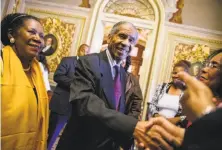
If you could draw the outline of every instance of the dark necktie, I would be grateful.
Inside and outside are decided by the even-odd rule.
[[[115,105],[117,111],[119,108],[120,99],[122,91],[121,93],[121,88],[120,73],[120,67],[116,65],[115,67],[114,65],[115,72],[116,70],[115,74],[114,83],[114,87],[115,101],[116,107]]]

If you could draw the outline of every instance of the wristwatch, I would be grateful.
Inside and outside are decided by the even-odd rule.
[[[202,115],[204,115],[208,114],[214,110],[216,108],[212,106],[207,106],[206,108],[202,113]]]
[[[186,116],[180,116],[180,122],[183,122],[186,118]]]

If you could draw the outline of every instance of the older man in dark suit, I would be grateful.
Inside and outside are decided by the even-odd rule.
[[[108,37],[108,49],[98,54],[93,54],[84,56],[78,60],[74,79],[71,85],[71,92],[70,99],[73,108],[71,117],[65,129],[57,147],[57,150],[117,150],[121,147],[126,147],[131,145],[134,137],[142,140],[146,140],[145,133],[147,129],[147,122],[140,122],[135,118],[124,113],[127,109],[125,103],[125,95],[126,75],[124,70],[121,65],[121,61],[128,56],[132,48],[136,44],[138,37],[138,33],[135,27],[131,23],[125,22],[120,22],[114,25]]]

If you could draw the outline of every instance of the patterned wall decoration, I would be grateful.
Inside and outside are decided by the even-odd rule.
[[[20,0],[15,0],[15,4],[14,2],[13,7],[12,13],[17,13],[18,11],[19,6],[20,4]]]
[[[203,63],[206,59],[207,58],[211,51],[210,47],[206,45],[196,44],[192,44],[178,43],[175,48],[175,52],[173,62],[172,68],[170,69],[173,69],[174,64],[181,60],[186,60],[190,62],[191,64],[190,72],[192,76],[198,77],[199,74],[203,65]]]
[[[183,23],[182,18],[182,10],[184,6],[184,0],[178,0],[177,3],[177,9],[178,9],[174,14],[173,12],[173,17],[169,19],[171,20],[168,21],[181,24]]]
[[[82,0],[82,3],[79,5],[80,7],[91,8],[91,6],[89,0]]]
[[[109,13],[121,15],[131,17],[143,19],[150,20],[155,20],[155,16],[154,11],[150,3],[146,0],[110,0],[107,4],[104,10],[104,12]]]
[[[48,56],[47,57],[47,61],[49,65],[49,68],[50,72],[54,72],[55,71],[57,66],[60,62],[63,57],[69,56],[72,42],[75,31],[75,24],[66,23],[62,21],[58,18],[54,18],[48,17],[49,18],[45,18],[41,19],[42,24],[43,24],[45,36],[50,34],[55,36],[57,43],[57,47],[55,51],[52,55]]]
[[[191,64],[190,72],[192,76],[198,77],[199,74],[203,65],[203,63],[206,59],[210,53],[211,52],[210,47],[206,45],[196,44],[190,44],[178,43],[175,48],[175,52],[172,69],[173,69],[174,64],[181,60],[186,60],[190,62]]]
[[[210,47],[209,47],[206,45],[196,44],[192,44],[178,43],[175,48],[175,53],[173,63],[174,64],[181,60],[187,60],[191,62],[191,63],[202,62],[205,60],[210,53]]]

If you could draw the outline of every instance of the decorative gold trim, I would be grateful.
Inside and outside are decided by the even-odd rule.
[[[210,47],[204,44],[189,44],[182,42],[181,42],[176,45],[174,50],[173,65],[170,66],[173,66],[178,62],[181,60],[186,60],[192,63],[200,62],[204,62],[210,53]]]
[[[173,14],[173,15],[169,20],[170,22],[179,23],[177,24],[182,24],[183,23],[182,16],[182,10],[184,6],[184,0],[178,0],[176,6],[177,4],[178,11]]]
[[[20,4],[20,0],[15,0],[15,4],[14,2],[13,7],[12,13],[17,13],[18,12],[18,8]]]
[[[90,8],[91,8],[91,6],[89,2],[89,0],[82,0],[82,2],[79,6],[79,7]]]
[[[165,75],[162,76],[161,80],[165,82],[168,81],[169,81],[172,68],[168,68],[165,66],[173,66],[175,54],[176,52],[176,46],[181,43],[191,45],[199,44],[202,45],[206,45],[210,47],[211,48],[215,48],[213,49],[220,47],[221,43],[222,45],[222,40],[213,39],[210,37],[204,37],[189,35],[184,34],[180,33],[172,32],[168,32],[167,45],[166,49],[164,52],[165,54],[163,62],[161,64],[161,72],[165,72]]]
[[[217,44],[222,44],[222,40],[218,40],[203,38],[195,36],[187,35],[179,33],[171,32],[169,32],[169,35],[178,36],[178,37],[187,38],[193,40],[200,40],[206,42]]]
[[[46,35],[44,39],[46,44],[47,38],[55,39],[52,41],[54,41],[50,49],[50,50],[54,50],[54,53],[51,55],[46,57],[49,67],[50,72],[54,72],[56,69],[62,58],[65,57],[69,56],[73,39],[74,34],[76,30],[76,25],[74,24],[64,22],[58,18],[45,17],[47,18],[42,18],[41,21],[44,28],[44,32]]]
[[[143,0],[126,1],[112,0],[107,3],[103,10],[103,12],[108,13],[115,14],[119,15],[124,16],[135,18],[139,18],[141,19],[154,21],[155,19],[155,15],[154,10],[152,6],[149,1]]]

